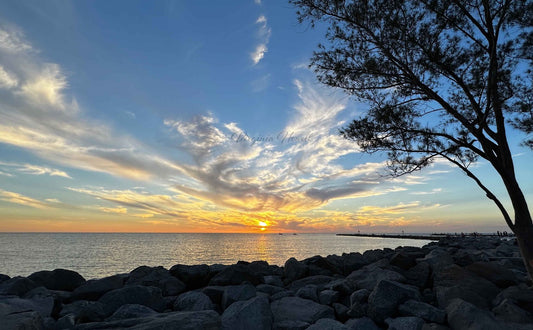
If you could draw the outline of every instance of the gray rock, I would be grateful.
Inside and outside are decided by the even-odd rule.
[[[52,271],[41,271],[31,274],[28,278],[36,283],[45,287],[51,290],[55,290],[72,291],[81,285],[85,283],[85,279],[81,275],[74,271],[63,269],[56,269]]]
[[[23,311],[25,312],[16,313],[5,315],[0,315],[0,322],[2,329],[11,330],[11,329],[22,330],[38,330],[43,329],[43,319],[38,312],[30,311]]]
[[[4,274],[0,274],[0,283],[1,283],[10,279],[10,276]]]
[[[296,291],[301,288],[308,285],[315,285],[318,287],[318,291],[323,289],[331,282],[336,279],[334,277],[322,275],[313,275],[315,276],[311,276],[300,279],[295,281],[290,285],[290,289]]]
[[[325,318],[324,319],[320,319],[314,323],[314,324],[307,328],[307,330],[348,330],[348,327],[343,324],[340,322],[333,319]]]
[[[295,295],[300,298],[312,300],[316,302],[319,302],[318,297],[318,287],[315,285],[307,285],[303,287],[299,289],[298,289]]]
[[[419,317],[423,319],[428,322],[433,322],[443,324],[446,320],[446,312],[433,306],[423,302],[412,300],[408,300],[399,306],[398,310],[401,315],[408,316],[414,316]]]
[[[267,295],[271,295],[281,292],[285,290],[282,287],[270,285],[268,284],[261,284],[256,287],[256,288],[258,292],[263,292],[269,294]]]
[[[341,279],[333,280],[325,286],[325,288],[336,291],[342,296],[348,296],[355,291],[357,287],[356,286],[353,282],[348,281],[344,278]]]
[[[284,276],[287,282],[288,283],[292,282],[298,279],[300,279],[307,275],[308,270],[306,265],[300,262],[299,262],[294,258],[290,258],[285,262],[284,269]]]
[[[369,263],[359,252],[355,253],[343,254],[343,275],[346,275],[345,276],[350,274],[354,271],[359,269],[363,267]]]
[[[307,276],[321,275],[325,275],[329,276],[342,273],[343,272],[333,264],[329,262],[327,258],[317,255],[306,259],[301,262],[307,266]],[[335,257],[330,257],[331,259]]]
[[[272,328],[273,318],[268,299],[264,297],[256,297],[245,301],[239,301],[235,302],[225,310],[222,316],[222,329],[233,330],[263,329],[268,330]]]
[[[451,329],[447,326],[441,325],[442,324],[431,323],[427,323],[423,325],[422,330],[449,330]]]
[[[126,279],[126,275],[119,274],[107,277],[100,279],[89,280],[82,285],[76,288],[71,294],[70,301],[81,300],[98,300],[101,296],[110,291],[122,288],[124,285]]]
[[[180,295],[176,300],[173,305],[173,309],[177,311],[193,311],[210,310],[214,310],[214,305],[210,298],[205,294],[201,292],[190,291]]]
[[[71,314],[68,314],[63,316],[58,319],[54,326],[55,329],[74,329],[76,324],[76,319],[75,315]]]
[[[320,303],[326,305],[331,305],[334,303],[339,301],[340,297],[340,296],[339,292],[332,290],[324,290],[319,293],[319,297],[318,298]]]
[[[512,286],[500,292],[497,296],[493,301],[494,306],[501,304],[505,299],[511,299],[517,303],[522,306],[527,306],[532,313],[533,311],[533,290],[524,284],[521,284],[517,286]]]
[[[209,286],[215,286],[219,285],[223,286],[234,285],[239,285],[245,282],[249,282],[255,285],[261,284],[263,280],[264,275],[256,272],[252,271],[249,265],[243,264],[237,264],[226,267],[212,278],[209,282]]]
[[[377,283],[382,280],[387,280],[397,282],[404,283],[406,280],[404,276],[394,271],[377,267],[372,267],[372,265],[369,265],[351,273],[346,279],[348,281],[354,283],[356,287],[371,290],[373,290]]]
[[[152,309],[143,305],[135,304],[127,304],[123,305],[115,311],[111,317],[109,317],[108,321],[120,320],[132,318],[140,318],[150,316],[157,313]]]
[[[83,330],[110,329],[150,330],[159,329],[201,330],[217,330],[221,328],[220,317],[215,311],[195,311],[191,312],[180,312],[160,313],[141,318],[134,318],[105,322],[96,322],[77,325],[76,329]]]
[[[225,287],[224,290],[221,302],[221,306],[224,310],[230,306],[233,302],[247,300],[256,296],[256,288],[249,284],[245,284],[241,285],[229,286]]]
[[[375,249],[373,250],[368,250],[363,253],[363,257],[366,261],[368,263],[372,263],[384,258],[385,256],[385,254],[383,250]]]
[[[280,276],[276,275],[267,275],[263,278],[265,284],[279,287],[283,287],[283,281],[282,281]]]
[[[351,319],[346,322],[345,324],[348,328],[350,330],[380,330],[380,328],[376,325],[374,321],[368,317],[363,317],[361,318]]]
[[[425,262],[421,262],[404,273],[406,279],[406,283],[409,284],[414,285],[422,289],[427,287],[430,277],[431,270],[429,265]]]
[[[371,291],[367,289],[363,289],[353,292],[350,296],[350,305],[359,304],[363,304],[367,302],[369,297],[371,293]]]
[[[104,306],[105,315],[111,315],[121,306],[127,304],[140,304],[151,308],[158,312],[162,312],[166,306],[161,293],[161,289],[154,287],[149,287],[134,285],[136,286],[128,286],[108,292],[102,296],[99,300]]]
[[[209,281],[210,273],[210,267],[204,264],[200,265],[187,265],[177,264],[170,268],[169,272],[185,284],[189,290],[195,289],[206,286]]]
[[[506,328],[494,316],[493,314],[488,311],[480,309],[472,304],[461,299],[453,299],[446,309],[448,316],[448,323],[452,329],[479,330],[500,330]]]
[[[76,320],[77,321],[82,323],[89,322],[96,322],[103,321],[107,315],[104,309],[104,305],[100,302],[80,300],[67,305],[64,305],[59,314],[60,318],[67,315],[74,315]]]
[[[444,249],[440,248],[436,248],[431,251],[423,258],[418,260],[420,262],[426,262],[434,272],[439,272],[439,270],[453,264],[454,262],[453,257]]]
[[[8,305],[12,312],[34,311],[39,313],[43,319],[51,316],[54,306],[54,299],[51,297],[44,298],[24,299],[18,297],[10,296],[12,297],[0,297],[0,303]]]
[[[500,319],[508,322],[523,323],[528,323],[533,324],[533,317],[530,313],[519,307],[515,304],[509,299],[504,299],[501,303],[492,310],[496,317]]]
[[[416,288],[403,284],[387,280],[383,280],[378,283],[368,299],[368,314],[375,322],[382,323],[386,318],[395,316],[398,306],[409,299],[420,300],[420,293]]]
[[[334,313],[331,307],[322,305],[310,300],[304,299],[297,297],[287,297],[271,302],[271,308],[273,315],[275,324],[281,322],[290,320],[301,321],[309,323],[313,323],[322,318],[334,318]]]
[[[273,301],[278,300],[285,297],[290,297],[294,296],[294,292],[293,291],[285,290],[280,292],[279,292],[270,296],[270,301]]]
[[[310,324],[307,322],[295,320],[286,320],[275,323],[274,322],[273,329],[278,330],[304,330],[308,328]]]
[[[20,297],[22,296],[31,290],[39,286],[38,284],[31,280],[27,278],[23,277],[14,277],[4,281],[0,285],[0,295],[15,295]]]
[[[466,267],[466,271],[467,270],[476,274],[481,277],[486,279],[493,283],[499,287],[504,288],[515,285],[519,284],[519,280],[516,273],[507,268],[502,267],[498,262],[476,262]]]
[[[332,307],[334,308],[335,315],[336,319],[342,322],[345,322],[349,318],[348,314],[349,308],[343,304],[339,303],[333,303]]]
[[[424,324],[424,322],[421,318],[417,317],[399,317],[394,319],[390,318],[385,320],[385,321],[388,325],[388,330],[421,330]]]
[[[170,274],[170,272],[161,266],[157,267],[140,266],[131,272],[128,280],[125,284],[130,285],[136,285],[151,286],[161,288],[163,296],[174,296],[184,292],[186,288],[185,284],[175,277]]]
[[[360,303],[355,303],[354,305],[353,303],[347,313],[350,318],[361,318],[367,315],[368,313],[368,303],[364,303],[358,304]]]
[[[393,255],[389,261],[390,265],[398,267],[402,269],[407,270],[413,267],[417,264],[416,261],[417,256],[413,254],[409,254],[404,252],[398,252]]]

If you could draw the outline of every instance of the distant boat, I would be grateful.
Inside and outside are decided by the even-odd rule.
[[[283,235],[283,233],[279,233],[278,235]]]
[[[292,235],[297,235],[297,233],[293,233]]]

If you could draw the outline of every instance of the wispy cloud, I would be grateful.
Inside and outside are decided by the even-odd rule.
[[[0,189],[0,200],[7,202],[13,203],[39,209],[46,209],[50,207],[49,204],[27,196],[17,193]]]
[[[254,51],[250,55],[254,65],[258,64],[264,57],[266,52],[269,50],[267,46],[270,40],[271,34],[271,29],[268,25],[267,19],[264,15],[260,15],[255,23],[259,26],[257,34],[257,38],[260,40]]]
[[[0,161],[0,168],[12,168],[19,172],[26,174],[35,175],[43,175],[58,176],[71,179],[73,178],[65,172],[57,169],[41,166],[29,164],[24,164],[4,162]]]

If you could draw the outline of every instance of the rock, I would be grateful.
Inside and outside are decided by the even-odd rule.
[[[11,329],[32,330],[43,329],[43,319],[38,312],[30,311],[23,311],[25,312],[16,313],[5,315],[0,315],[0,322],[2,329],[11,330]]]
[[[245,301],[238,301],[232,304],[225,310],[222,316],[222,329],[233,330],[239,330],[258,329],[271,330],[273,321],[272,314],[269,303],[267,298],[263,297],[256,297]]]
[[[274,324],[273,329],[278,330],[304,330],[308,328],[310,324],[307,322],[300,321],[296,320],[286,320]]]
[[[301,288],[308,285],[316,285],[319,291],[325,288],[327,284],[328,284],[334,280],[335,278],[330,276],[320,275],[313,275],[315,276],[311,276],[300,279],[295,281],[290,285],[290,289],[296,291]]]
[[[356,290],[356,285],[352,282],[348,281],[344,278],[334,280],[329,283],[325,286],[325,288],[339,292],[341,296],[348,296],[353,292]]]
[[[126,319],[133,318],[140,318],[156,314],[156,312],[152,309],[143,305],[135,304],[126,304],[117,309],[108,320],[109,321]]]
[[[446,250],[441,248],[437,248],[428,253],[424,258],[417,260],[420,262],[426,262],[434,272],[438,272],[441,269],[452,265],[454,261],[452,257]]]
[[[269,294],[267,295],[272,295],[276,293],[284,291],[284,290],[282,287],[265,284],[261,284],[256,287],[256,288],[258,292],[263,292]]]
[[[349,318],[348,314],[349,308],[343,304],[339,303],[333,303],[332,307],[334,308],[335,315],[336,319],[342,322],[345,322]]]
[[[362,304],[367,302],[369,297],[371,293],[371,291],[367,289],[363,289],[353,292],[350,296],[350,305],[358,304]]]
[[[210,273],[210,267],[204,264],[200,265],[191,265],[193,266],[178,264],[171,267],[169,271],[171,275],[175,277],[181,281],[186,285],[188,290],[191,290],[203,287],[207,285],[209,281]]]
[[[432,323],[425,323],[422,328],[422,330],[450,330],[450,328],[446,326],[440,324]]]
[[[424,324],[424,322],[421,318],[417,317],[400,317],[392,319],[390,318],[384,321],[388,324],[388,330],[421,330]]]
[[[183,292],[186,288],[185,284],[178,279],[174,277],[164,268],[160,266],[156,267],[140,266],[131,272],[128,280],[125,284],[130,285],[136,285],[151,286],[161,288],[163,296],[173,296],[178,295]]]
[[[173,309],[177,311],[195,311],[210,310],[214,310],[214,306],[212,302],[209,297],[205,294],[201,292],[192,291],[188,291],[188,292],[181,294],[176,300],[173,305]]]
[[[290,297],[294,296],[294,292],[293,291],[285,290],[280,292],[279,292],[275,294],[270,297],[270,301],[278,300],[285,297]]]
[[[533,317],[530,313],[519,307],[515,304],[509,299],[504,299],[501,303],[492,310],[495,316],[500,319],[508,322],[523,323],[528,323],[533,324]]]
[[[334,313],[332,308],[327,306],[321,305],[313,301],[296,297],[285,297],[271,303],[271,308],[273,315],[275,324],[285,321],[301,321],[309,323],[313,323],[322,318],[334,318]]]
[[[317,320],[314,324],[307,328],[307,330],[348,330],[348,327],[336,320],[327,318]]]
[[[149,307],[158,312],[162,312],[166,306],[160,289],[155,287],[148,287],[135,285],[133,286],[128,286],[108,292],[101,297],[98,301],[103,304],[106,315],[111,315],[121,306],[127,304],[140,304]]]
[[[1,283],[10,279],[11,277],[7,275],[3,274],[0,274],[0,283]]]
[[[406,278],[406,283],[416,286],[422,289],[428,287],[430,276],[431,271],[428,263],[421,262],[416,265],[408,270],[404,274]]]
[[[12,312],[34,311],[39,313],[43,319],[51,316],[54,306],[54,301],[53,297],[40,298],[28,299],[24,299],[17,297],[12,296],[10,297],[0,297],[0,303],[8,305]]]
[[[318,287],[315,285],[307,285],[297,290],[295,295],[300,298],[307,299],[317,302],[319,302],[318,297]]]
[[[451,265],[441,269],[433,275],[434,289],[437,297],[438,307],[445,309],[449,302],[454,299],[459,298],[472,303],[479,307],[487,309],[491,306],[491,302],[499,292],[499,289],[491,282],[472,273],[457,265]]]
[[[351,253],[347,254],[343,254],[343,275],[346,276],[350,274],[354,271],[359,269],[363,267],[369,263],[360,253]]]
[[[265,284],[279,287],[283,287],[283,283],[280,276],[274,275],[267,275],[265,276],[264,277],[264,282]]]
[[[402,269],[407,270],[413,267],[417,264],[416,261],[416,255],[404,253],[405,252],[398,252],[393,255],[389,261],[390,265],[398,267]]]
[[[368,250],[363,253],[363,257],[367,263],[372,263],[384,258],[386,256],[385,255],[384,251],[377,249],[373,249],[375,250]]]
[[[406,281],[405,277],[397,272],[386,269],[383,269],[379,267],[372,267],[372,264],[364,267],[359,270],[353,272],[345,279],[348,281],[353,283],[356,287],[371,290],[373,290],[377,283],[382,280],[386,280],[403,283]]]
[[[533,290],[524,284],[521,284],[517,286],[512,286],[500,292],[497,296],[493,301],[494,305],[499,305],[503,300],[507,299],[511,299],[517,303],[523,308],[533,313]]]
[[[228,286],[224,288],[224,290],[221,302],[221,306],[224,310],[230,306],[233,302],[247,300],[256,296],[256,288],[249,284],[243,284],[245,285]]]
[[[27,278],[37,283],[35,284],[41,285],[51,290],[72,291],[86,282],[84,278],[81,275],[74,271],[63,269],[56,269],[52,271],[40,271],[32,274]]]
[[[453,299],[446,309],[448,316],[448,323],[452,329],[479,330],[500,330],[505,328],[489,311],[483,310],[478,308],[472,304],[461,299]]]
[[[458,251],[453,255],[453,257],[454,263],[462,267],[468,266],[469,265],[475,262],[474,258],[471,252],[471,251],[466,250],[462,249]]]
[[[219,285],[223,286],[232,285],[239,285],[245,282],[249,282],[255,285],[261,284],[263,280],[263,275],[256,273],[251,272],[248,265],[242,264],[235,264],[237,265],[232,265],[225,268],[216,275],[209,281],[209,285],[214,286]]]
[[[493,283],[499,287],[504,288],[515,285],[519,284],[519,281],[515,273],[509,269],[503,267],[497,262],[476,262],[466,267],[466,271],[467,270],[476,274],[481,277],[486,279]]]
[[[156,314],[141,318],[134,318],[105,322],[96,322],[77,325],[76,329],[83,330],[110,329],[148,330],[159,329],[201,330],[217,330],[221,328],[220,317],[215,311],[195,311],[191,312],[175,312]]]
[[[340,296],[338,292],[333,290],[324,290],[319,293],[318,299],[321,304],[326,305],[331,305],[336,302],[339,301]]]
[[[418,290],[413,287],[395,282],[386,280],[383,280],[378,283],[368,299],[368,314],[375,322],[382,323],[386,318],[395,316],[396,312],[398,306],[409,299],[420,300],[420,295]]]
[[[20,297],[22,296],[31,290],[39,286],[38,284],[31,280],[27,278],[23,277],[14,277],[4,281],[0,285],[0,295],[15,295]]]
[[[126,275],[119,274],[107,277],[100,279],[96,279],[87,281],[82,285],[78,287],[73,291],[69,300],[71,301],[80,300],[98,300],[101,296],[110,291],[122,288],[124,285],[126,279]]]
[[[330,262],[329,262],[327,258],[323,258],[322,256],[313,256],[302,261],[307,267],[307,273],[309,276],[318,275],[325,275],[330,276],[336,274],[340,274],[343,272]]]
[[[81,323],[92,322],[97,322],[102,321],[107,317],[103,304],[99,302],[91,301],[80,300],[67,305],[64,305],[59,314],[59,317],[63,317],[67,315],[73,315],[76,321]]]
[[[222,297],[224,293],[225,287],[221,286],[207,286],[201,290],[201,292],[208,296],[214,304],[221,305],[222,303]]]
[[[67,315],[60,317],[57,321],[54,326],[54,329],[74,329],[76,324],[76,320],[75,315],[71,314],[67,314]]]
[[[380,330],[380,328],[375,324],[373,320],[368,317],[363,317],[361,318],[351,319],[346,322],[345,324],[348,328],[350,330]]]
[[[307,275],[307,266],[304,264],[299,262],[294,258],[290,258],[285,262],[284,269],[284,276],[286,280],[286,284],[302,278]]]
[[[398,310],[401,315],[408,316],[414,316],[419,317],[423,319],[428,322],[433,322],[443,324],[446,320],[446,312],[433,306],[426,303],[421,302],[413,300],[408,300],[399,306]]]

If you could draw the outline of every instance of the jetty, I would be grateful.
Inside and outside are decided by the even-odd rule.
[[[422,235],[404,234],[377,234],[373,233],[369,234],[356,233],[350,234],[346,234],[338,233],[337,236],[352,236],[363,237],[386,238],[409,239],[432,240],[438,241],[442,238],[446,238],[448,236],[446,235],[436,234],[426,235],[420,234]]]

